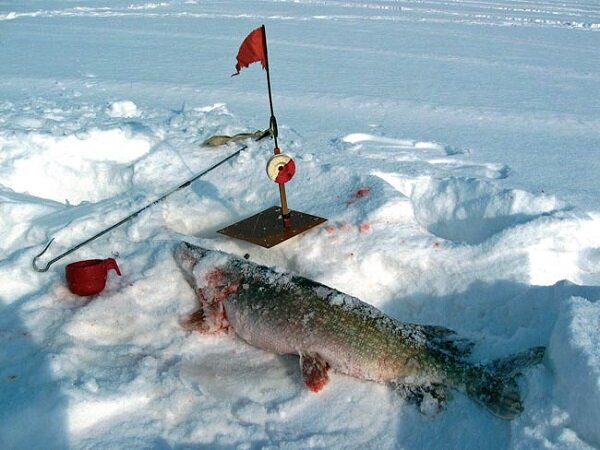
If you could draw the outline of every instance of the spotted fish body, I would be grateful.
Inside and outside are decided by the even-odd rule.
[[[269,268],[225,254],[182,243],[175,252],[175,258],[191,286],[195,289],[200,300],[200,308],[185,321],[186,326],[206,333],[233,332],[253,346],[280,354],[299,354],[303,381],[316,393],[329,381],[328,371],[332,370],[365,380],[389,383],[415,401],[432,400],[441,407],[445,401],[447,387],[463,391],[501,418],[511,419],[521,412],[523,407],[515,377],[523,368],[541,361],[544,350],[541,346],[486,365],[471,364],[466,358],[472,346],[470,342],[457,338],[453,331],[443,327],[403,323],[386,315],[377,309],[353,297],[303,277],[277,272]]]

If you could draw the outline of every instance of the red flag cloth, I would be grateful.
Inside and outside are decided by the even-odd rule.
[[[262,27],[259,27],[250,33],[241,44],[237,57],[237,61],[236,68],[237,72],[231,76],[239,75],[241,68],[247,67],[252,63],[261,61],[263,69],[265,69],[267,65],[267,59],[265,51],[265,35]]]

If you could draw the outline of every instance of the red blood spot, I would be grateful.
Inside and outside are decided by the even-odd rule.
[[[234,280],[228,281],[223,271],[219,270],[215,270],[207,275],[207,281],[209,281],[209,285],[213,290],[214,295],[212,299],[207,299],[210,303],[217,302],[221,302],[227,300],[230,295],[236,292],[239,287],[239,280]]]
[[[357,192],[353,195],[357,198],[362,198],[366,196],[371,192],[371,188],[367,187],[363,187],[356,191]]]
[[[366,233],[370,231],[371,229],[371,227],[369,223],[363,223],[359,225],[359,229],[360,233]]]
[[[324,229],[329,233],[334,233],[337,229],[338,228],[334,225],[329,225]]]
[[[222,271],[218,270],[213,270],[208,274],[207,279],[210,283],[211,284],[219,284],[222,278],[223,278],[223,274]]]
[[[351,198],[347,201],[347,205],[350,205],[356,202],[356,201],[369,195],[371,191],[371,187],[362,187],[355,191]]]
[[[240,285],[240,280],[221,270],[217,269],[210,272],[206,278],[207,286],[200,288],[197,292],[200,302],[200,308],[185,319],[181,321],[181,325],[188,330],[194,330],[204,334],[209,334],[229,331],[230,327],[224,305],[228,298],[237,291]]]
[[[327,378],[318,380],[314,379],[306,382],[307,387],[313,392],[316,393],[320,391],[328,382],[328,376]]]

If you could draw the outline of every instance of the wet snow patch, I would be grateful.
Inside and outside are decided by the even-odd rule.
[[[600,445],[600,431],[597,426],[600,421],[600,412],[597,406],[600,402],[600,336],[596,333],[591,333],[590,330],[597,330],[600,323],[600,303],[590,301],[581,297],[572,297],[563,304],[550,341],[549,356],[556,374],[555,395],[561,405],[567,412],[569,425],[579,436],[592,445]],[[577,385],[577,389],[572,388]]]

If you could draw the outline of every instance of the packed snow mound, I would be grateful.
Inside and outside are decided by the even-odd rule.
[[[0,257],[5,257],[4,250],[16,244],[24,235],[30,231],[31,223],[35,222],[36,218],[47,216],[57,210],[62,209],[63,204],[47,200],[44,200],[24,194],[16,193],[12,190],[0,187],[0,240],[5,244],[0,250]]]
[[[108,106],[107,110],[108,115],[115,118],[129,118],[136,117],[140,115],[137,105],[133,102],[128,100],[118,101],[113,102]]]
[[[124,192],[131,188],[132,168],[130,164],[148,153],[152,145],[152,141],[150,137],[121,128],[105,129],[92,128],[63,136],[58,136],[32,131],[0,136],[0,168],[4,175],[1,183],[15,191],[60,202],[75,204],[85,201],[96,202]]]
[[[404,148],[413,148],[422,152],[418,152],[425,154],[429,151],[437,154],[442,153],[448,155],[454,155],[463,153],[466,151],[460,149],[456,149],[450,146],[434,142],[420,141],[405,139],[401,139],[364,133],[354,133],[346,135],[342,139],[343,142],[351,144],[372,143],[376,144],[381,147]]]
[[[112,102],[106,109],[100,105],[84,103],[76,106],[66,107],[40,100],[30,103],[15,104],[8,102],[0,104],[1,122],[5,128],[0,130],[0,169],[4,173],[0,184],[12,191],[38,198],[73,205],[88,202],[94,203],[139,191],[144,191],[156,194],[173,187],[186,176],[191,177],[198,169],[207,167],[211,161],[219,161],[219,152],[199,151],[203,136],[210,134],[235,134],[241,130],[234,124],[224,124],[223,119],[231,116],[226,107],[221,103],[187,110],[145,111],[129,100]],[[156,164],[163,166],[161,176],[155,176]]]
[[[556,381],[554,392],[558,403],[564,410],[564,422],[586,442],[596,447],[600,447],[600,431],[598,427],[600,420],[600,412],[598,408],[600,401],[600,334],[591,330],[597,330],[600,323],[600,303],[598,298],[587,299],[579,297],[572,297],[563,302],[550,342],[549,351],[549,358],[555,373]]]
[[[577,264],[582,273],[582,283],[595,284],[600,284],[600,247],[590,247],[582,250],[578,259]]]
[[[564,209],[566,204],[552,195],[498,187],[493,181],[506,178],[510,172],[508,167],[501,164],[484,163],[476,164],[463,159],[468,151],[439,143],[386,137],[363,133],[352,133],[341,138],[342,148],[361,157],[362,166],[353,168],[356,172],[368,172],[393,187],[410,202],[415,220],[430,233],[440,238],[461,243],[478,244],[506,229]],[[370,204],[371,208],[378,195],[372,195]]]
[[[472,178],[451,177],[439,180],[431,179],[416,183],[410,197],[413,203],[416,219],[433,234],[445,239],[472,244],[476,244],[509,227],[524,223],[543,215],[555,212],[566,206],[553,195],[541,194],[534,194],[520,190],[510,189],[502,189],[484,180]]]

